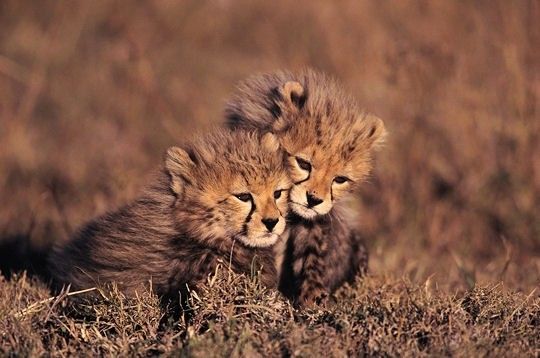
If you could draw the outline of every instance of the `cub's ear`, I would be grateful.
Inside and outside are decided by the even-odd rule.
[[[269,152],[273,153],[278,152],[279,148],[280,150],[280,145],[279,141],[275,135],[271,133],[267,133],[262,136],[261,140],[261,144],[263,148]]]
[[[173,192],[179,197],[183,194],[185,185],[190,183],[190,176],[195,164],[188,153],[184,150],[174,146],[167,149],[165,160],[165,169],[170,176],[171,180],[170,186]]]
[[[287,81],[280,89],[280,93],[285,104],[291,109],[302,109],[305,103],[306,99],[306,92],[303,87],[299,82],[295,81]]]
[[[297,112],[303,108],[305,104],[307,96],[305,89],[298,81],[288,81],[278,88],[278,90],[280,97],[278,104],[281,109],[281,112],[291,113]],[[289,128],[290,124],[288,121],[287,116],[279,116],[274,122],[272,126],[272,131],[275,133],[285,132]]]
[[[382,120],[376,116],[371,114],[364,114],[359,116],[354,126],[359,136],[358,139],[364,141],[370,148],[374,147],[378,147],[383,144],[387,134],[384,124]]]

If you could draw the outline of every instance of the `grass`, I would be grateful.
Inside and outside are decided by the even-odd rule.
[[[532,291],[528,296],[507,291],[500,284],[473,288],[462,296],[450,295],[399,279],[368,277],[352,286],[341,289],[326,306],[297,311],[277,293],[261,286],[255,277],[235,275],[222,268],[209,277],[207,284],[189,299],[188,319],[173,320],[165,314],[156,296],[148,292],[128,300],[118,290],[101,291],[99,298],[79,298],[83,293],[64,294],[50,300],[48,291],[38,282],[33,282],[24,275],[0,282],[3,293],[0,302],[0,353],[7,355],[35,356],[42,355],[104,355],[119,356],[167,354],[199,357],[278,356],[329,356],[372,355],[393,356],[444,355],[467,356],[536,356],[539,352],[540,299]]]
[[[9,279],[0,283],[2,353],[67,355],[78,351],[127,355],[177,351],[190,355],[268,353],[274,355],[344,354],[353,352],[394,355],[538,355],[538,287],[540,283],[540,111],[540,27],[540,9],[537,0],[454,2],[344,0],[337,3],[318,0],[255,2],[244,0],[160,2],[118,1],[83,2],[7,0],[0,2],[0,271]],[[377,157],[376,170],[358,195],[359,224],[370,250],[370,278],[337,294],[335,306],[297,313],[273,293],[251,286],[251,279],[241,279],[231,290],[228,279],[200,294],[190,322],[170,323],[151,294],[131,303],[112,292],[101,302],[82,304],[76,295],[52,298],[45,285],[30,274],[43,272],[44,258],[52,242],[66,240],[80,224],[133,198],[167,147],[221,122],[223,105],[238,81],[255,72],[310,66],[337,76],[365,108],[383,118],[390,133],[386,147]]]

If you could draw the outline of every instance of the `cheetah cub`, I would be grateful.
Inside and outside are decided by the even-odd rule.
[[[163,168],[156,180],[138,199],[114,212],[106,214],[92,221],[81,229],[69,243],[56,249],[50,261],[52,275],[60,284],[71,284],[72,288],[79,289],[114,282],[126,293],[131,294],[152,282],[154,292],[161,296],[174,297],[186,290],[186,285],[195,288],[221,262],[240,273],[250,273],[254,262],[262,267],[261,280],[266,286],[277,287],[277,276],[274,259],[274,246],[284,231],[287,208],[287,192],[291,185],[277,139],[271,134],[262,136],[256,133],[243,131],[235,132],[221,130],[194,141],[182,148],[172,147],[167,150]]]
[[[341,199],[349,197],[371,170],[373,150],[383,141],[385,130],[383,123],[379,118],[362,112],[356,103],[333,79],[312,70],[305,70],[299,73],[279,72],[254,76],[241,83],[237,92],[227,104],[226,113],[228,126],[233,129],[248,128],[275,134],[286,152],[286,161],[293,184],[289,197],[291,213],[288,218],[289,224],[286,234],[287,242],[283,255],[280,290],[301,305],[318,302],[345,282],[350,281],[360,272],[367,270],[367,252],[359,235],[344,218]]]

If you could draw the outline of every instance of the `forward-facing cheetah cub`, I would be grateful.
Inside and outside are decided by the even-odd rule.
[[[272,134],[261,136],[252,132],[232,132],[223,130],[194,141],[183,148],[173,147],[168,149],[163,169],[154,184],[138,199],[114,212],[104,215],[84,226],[67,245],[57,248],[50,261],[53,276],[61,283],[68,284],[77,289],[114,282],[129,295],[152,282],[154,292],[162,296],[173,297],[186,289],[186,284],[193,288],[211,272],[220,261],[240,273],[251,273],[253,262],[262,266],[261,281],[269,287],[277,287],[277,276],[274,259],[273,245],[278,241],[285,228],[285,216],[287,209],[287,192],[291,184],[283,163],[283,155],[278,142]]]
[[[286,152],[289,172],[294,184],[289,195],[291,213],[288,219],[287,240],[281,275],[280,289],[301,304],[308,304],[323,298],[345,282],[353,279],[357,273],[367,270],[367,252],[360,238],[350,224],[345,222],[340,212],[339,199],[346,197],[358,186],[371,170],[372,149],[382,142],[385,132],[383,122],[375,116],[363,113],[352,98],[333,79],[311,70],[306,70],[299,73],[281,72],[254,76],[241,83],[238,92],[227,105],[226,114],[229,127],[257,129],[275,134]]]

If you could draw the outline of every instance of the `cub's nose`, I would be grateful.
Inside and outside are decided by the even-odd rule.
[[[270,232],[272,232],[273,228],[275,227],[279,220],[280,219],[268,218],[264,218],[266,219],[262,219],[262,222],[268,230]]]
[[[322,203],[323,201],[323,199],[321,199],[309,193],[306,193],[308,207],[311,208],[316,206]]]

